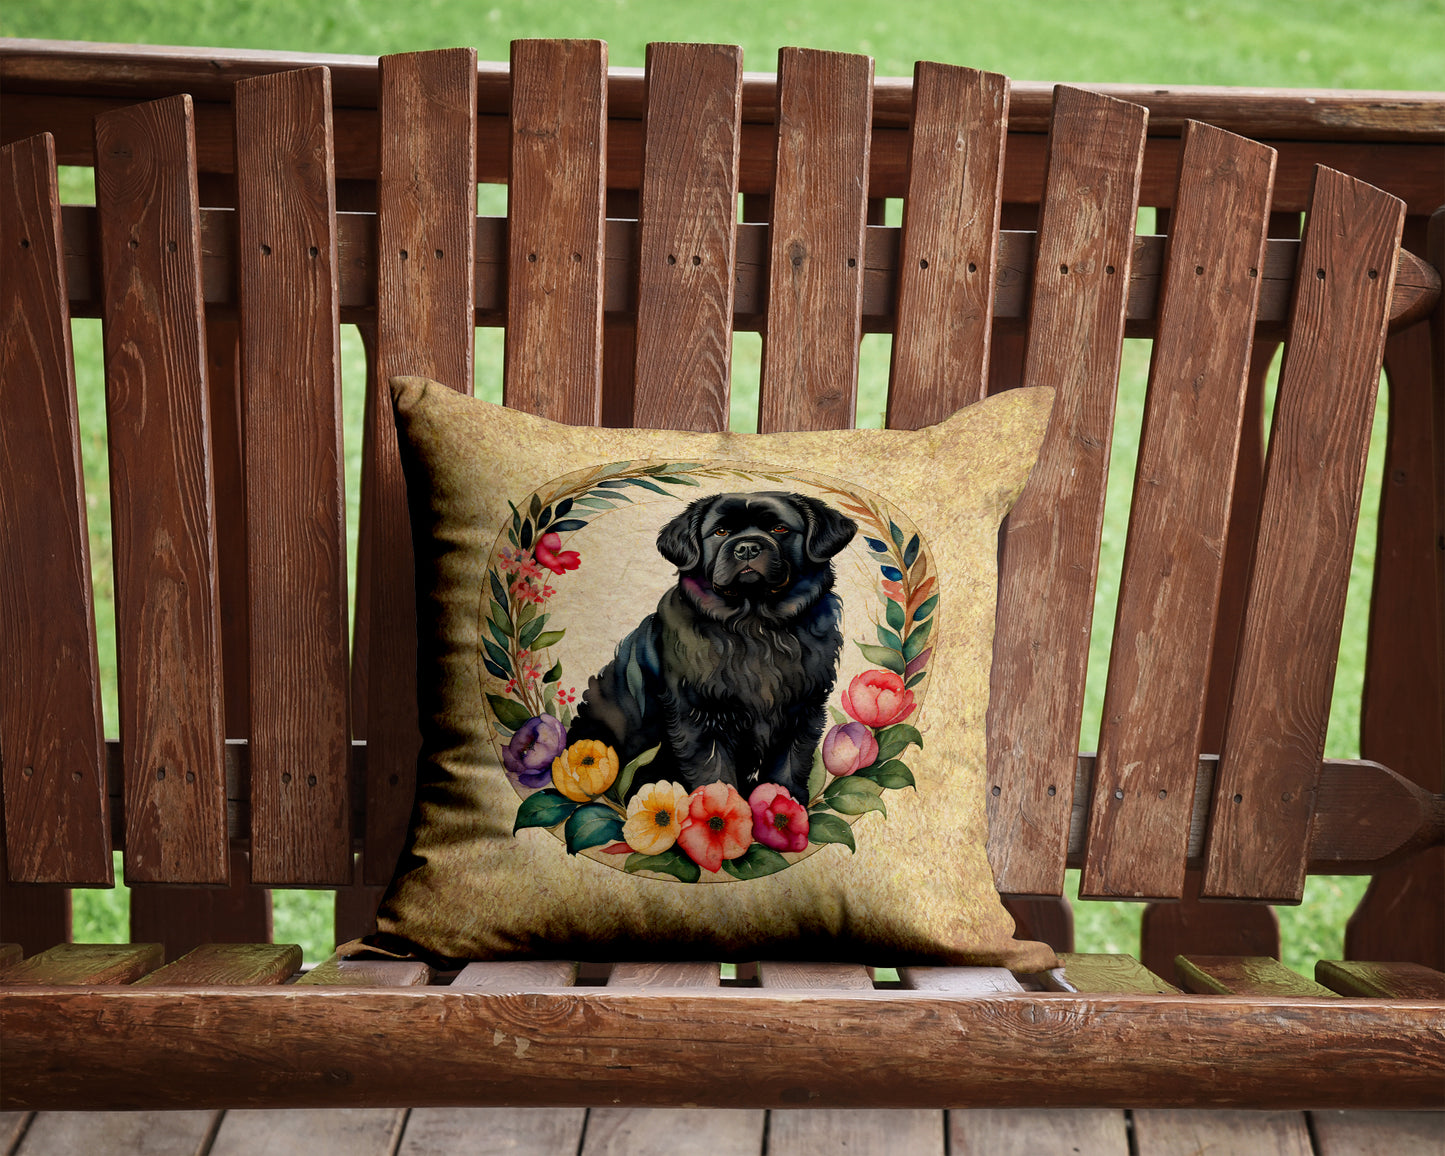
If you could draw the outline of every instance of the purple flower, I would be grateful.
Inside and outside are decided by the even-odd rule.
[[[566,732],[560,721],[548,713],[527,720],[514,734],[502,754],[505,768],[522,786],[530,788],[544,787],[550,782],[552,761],[566,749]]]
[[[825,768],[833,776],[845,776],[872,765],[878,754],[878,744],[872,730],[862,722],[852,721],[831,728],[823,740],[822,755]]]

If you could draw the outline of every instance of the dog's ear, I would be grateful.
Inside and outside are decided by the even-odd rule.
[[[684,510],[662,527],[657,539],[657,549],[664,558],[683,572],[691,571],[701,562],[702,554],[699,530],[702,519],[709,505],[715,500],[713,496],[692,501]]]
[[[811,562],[820,563],[831,558],[843,549],[852,539],[857,531],[857,525],[854,521],[820,500],[812,497],[794,494],[789,496],[803,511],[807,524],[805,536],[805,551]]]

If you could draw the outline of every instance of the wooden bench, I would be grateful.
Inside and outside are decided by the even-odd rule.
[[[8,679],[0,706],[6,849],[0,1103],[5,1109],[361,1105],[1065,1106],[1439,1107],[1445,1094],[1445,976],[1440,973],[1442,696],[1440,215],[1423,231],[1445,181],[1445,99],[1247,94],[1011,90],[1004,77],[924,64],[910,82],[875,80],[867,57],[785,49],[776,78],[744,78],[737,49],[654,45],[646,74],[612,74],[599,42],[519,42],[508,66],[481,65],[469,50],[329,61],[4,41],[0,53],[5,143],[0,169],[0,648]],[[1059,389],[1041,463],[1005,537],[991,709],[990,852],[997,880],[1026,931],[1069,948],[1064,869],[1081,867],[1085,895],[1149,899],[1143,958],[1073,956],[1054,974],[760,962],[725,974],[715,965],[492,963],[437,977],[421,964],[326,963],[296,979],[298,952],[269,940],[269,887],[337,887],[338,940],[362,930],[401,845],[416,745],[407,531],[393,429],[375,384],[401,372],[472,383],[474,325],[506,328],[504,400],[562,421],[719,430],[728,424],[731,331],[764,332],[759,429],[852,425],[861,334],[893,334],[888,424],[912,428],[1021,381]],[[1121,351],[1126,335],[1155,343],[1098,754],[1076,753]],[[104,740],[68,318],[105,320],[121,741]],[[1360,762],[1320,758],[1381,356],[1393,388]],[[1313,981],[1282,968],[1270,903],[1298,902],[1309,872],[1376,877],[1340,963],[1322,962]],[[359,324],[369,361],[354,634],[350,647],[337,322]],[[135,945],[68,945],[68,887],[108,886],[123,847]],[[96,208],[58,206],[56,162],[96,166]],[[1262,435],[1265,371],[1280,341],[1286,345],[1266,471]],[[476,180],[509,184],[509,217],[476,216]],[[1253,125],[1300,137],[1274,149],[1224,130]],[[1162,235],[1135,235],[1141,194],[1167,218]],[[883,224],[883,200],[904,200],[903,227]],[[800,255],[816,274],[783,292]]]

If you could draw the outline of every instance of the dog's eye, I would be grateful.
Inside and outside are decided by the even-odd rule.
[[[714,531],[714,536],[721,537],[728,536],[729,532],[726,528],[719,528]]]
[[[777,534],[785,534],[790,532],[790,528],[785,525],[779,524],[772,529],[772,533]]]

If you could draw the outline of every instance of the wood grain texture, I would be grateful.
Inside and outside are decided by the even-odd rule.
[[[134,942],[162,942],[167,956],[170,961],[205,943],[263,943],[272,940],[272,903],[270,890],[250,884],[250,860],[244,848],[230,847],[231,883],[225,887],[181,886],[166,884],[135,884],[130,886],[130,939]]]
[[[419,1108],[409,1112],[397,1156],[457,1156],[461,1153],[506,1153],[512,1156],[554,1156],[579,1152],[587,1113],[583,1108]]]
[[[760,1110],[683,1108],[631,1108],[597,1107],[587,1113],[585,1139],[578,1150],[581,1156],[756,1156],[764,1150],[768,1114]]]
[[[285,1152],[304,1153],[308,1156],[392,1156],[406,1121],[406,1112],[391,1107],[314,1111],[270,1111],[232,1110],[225,1114],[208,1156],[250,1156],[255,1153]]]
[[[1286,967],[1275,958],[1265,957],[1182,955],[1176,959],[1176,970],[1186,991],[1201,993],[1329,996],[1329,990]]]
[[[1445,1151],[1445,1112],[1382,1112],[1335,1110],[1315,1110],[1309,1114],[1317,1156],[1441,1156]]]
[[[915,65],[913,83],[914,106],[898,273],[898,324],[893,344],[887,419],[889,428],[921,428],[986,395],[995,286],[1004,153],[1008,121],[1009,79],[1001,75],[921,61]]]
[[[99,679],[83,477],[80,460],[73,363],[53,143],[48,135],[8,144],[0,153],[0,246],[6,274],[0,284],[0,430],[0,658],[9,671],[22,673],[0,700],[0,749],[3,753],[5,841],[10,879],[17,882],[113,884],[106,796]]]
[[[258,882],[282,884],[347,883],[351,878],[346,584],[334,202],[329,77],[313,69],[240,82],[235,103],[239,208],[237,213],[244,399],[250,616],[252,876]]]
[[[470,395],[473,375],[473,280],[476,191],[476,52],[471,48],[383,57],[380,66],[381,131],[377,226],[377,316],[376,371],[368,389],[363,472],[364,506],[368,517],[367,762],[364,883],[389,883],[405,837],[415,791],[416,760],[420,748],[416,680],[417,629],[413,558],[407,500],[388,385],[391,376],[420,374]]]
[[[8,1156],[12,1156],[21,1138],[33,1120],[35,1114],[24,1112],[0,1112],[0,1150]]]
[[[647,49],[647,107],[639,215],[636,296],[637,327],[632,422],[636,427],[718,431],[728,427],[737,211],[739,124],[742,83],[742,49],[733,46],[652,44]]]
[[[1420,999],[1445,1001],[1445,974],[1423,965],[1406,962],[1372,962],[1319,960],[1315,967],[1316,979],[1325,986],[1343,995],[1367,996],[1394,999]]]
[[[863,280],[873,64],[867,56],[787,48],[779,52],[776,181],[772,194],[767,309],[759,399],[759,432],[852,428],[854,421]]]
[[[1024,894],[1061,893],[1074,761],[1077,750],[1100,534],[1147,114],[1142,108],[1061,85],[1055,98],[1046,192],[1040,215],[1023,383],[1055,387],[1054,413],[1028,487],[1011,512],[1004,541],[988,723],[990,856],[999,890]]]
[[[1074,947],[1074,918],[1072,906],[1063,896],[1032,897],[1001,894],[1005,909],[1015,921],[1015,938],[1032,939],[1047,943],[1057,951],[1072,951]],[[1071,821],[1070,833],[1071,863],[1076,850],[1078,861],[1082,862],[1083,823],[1077,823],[1079,838],[1076,847],[1075,838],[1075,823]]]
[[[334,956],[306,972],[296,981],[297,985],[359,987],[393,987],[398,988],[427,986],[432,979],[432,969],[420,961],[347,959]]]
[[[99,1112],[66,1111],[38,1113],[31,1124],[14,1156],[67,1156],[71,1154],[104,1152],[121,1156],[205,1156],[223,1114],[218,1111],[142,1112]]]
[[[596,425],[600,417],[607,117],[606,92],[607,47],[601,41],[514,41],[511,53],[511,144],[508,195],[508,263],[504,401],[509,406],[569,424]]]
[[[1318,780],[1370,429],[1383,351],[1386,315],[1405,209],[1399,200],[1341,174],[1321,169],[1303,242],[1290,339],[1281,373],[1266,467],[1259,531],[1215,796],[1202,895],[1298,902],[1302,895],[1313,794]]]
[[[1010,972],[1002,968],[980,967],[934,967],[920,966],[899,968],[899,975],[903,988],[910,990],[976,995],[986,995],[998,992],[1016,992],[1024,990]]]
[[[818,1153],[839,1152],[870,1156],[945,1156],[945,1121],[943,1112],[913,1109],[845,1109],[773,1110],[768,1119],[767,1151],[772,1156],[813,1156]]]
[[[740,988],[681,994],[602,988],[525,995],[410,988],[360,990],[286,986],[208,991],[178,1000],[174,990],[10,991],[0,1001],[0,1109],[64,1107],[82,1093],[93,1108],[239,1105],[356,1106],[383,1099],[396,1105],[601,1105],[613,1103],[622,1069],[635,1106],[1007,1107],[1035,1105],[1041,1080],[1058,1107],[1102,1106],[1125,1098],[1138,1107],[1179,1105],[1302,1108],[1326,1098],[1341,1107],[1431,1107],[1445,1091],[1445,1046],[1439,1036],[1439,1004],[1419,1001],[1273,999],[1233,996],[1016,994],[982,1000],[882,991],[827,995],[767,994]],[[377,1063],[377,1029],[385,1030],[387,1063]]]
[[[614,964],[607,981],[607,986],[628,988],[663,987],[705,988],[718,986],[721,982],[719,967],[716,963],[688,962],[680,963],[621,962]]]
[[[0,985],[62,985],[127,984],[158,967],[164,962],[161,944],[68,944],[54,946],[0,971]]]
[[[1445,970],[1445,912],[1441,911],[1442,888],[1445,884],[1445,848],[1434,847],[1404,862],[1387,865],[1372,878],[1361,902],[1346,924],[1344,955],[1353,959],[1403,958]]]
[[[1204,722],[1210,651],[1221,587],[1234,472],[1244,415],[1260,270],[1264,262],[1274,150],[1193,122],[1185,129],[1177,201],[1171,220],[1159,311],[1099,737],[1088,847],[1080,898],[1178,898],[1183,895],[1187,831]]]
[[[1060,957],[1068,990],[1083,993],[1173,993],[1181,990],[1162,979],[1131,956],[1122,954],[1084,953],[1063,953]]]
[[[1132,1114],[1136,1156],[1177,1156],[1181,1153],[1203,1153],[1226,1152],[1233,1156],[1313,1156],[1305,1115],[1301,1112],[1229,1112],[1186,1110],[1136,1110]]]
[[[1175,959],[1182,954],[1219,954],[1279,957],[1281,950],[1279,919],[1273,908],[1263,904],[1249,903],[1225,903],[1201,900],[1202,873],[1194,860],[1186,872],[1183,897],[1177,901],[1148,904],[1141,919],[1141,942],[1140,959],[1147,968],[1163,976],[1175,976]],[[1358,812],[1346,822],[1355,823],[1358,819]]]
[[[271,984],[281,983],[299,970],[302,962],[301,949],[297,944],[207,944],[194,949],[183,956],[136,981],[138,986],[193,986]]]
[[[865,966],[852,964],[814,963],[795,961],[761,961],[758,965],[758,980],[761,987],[785,990],[850,991],[873,991],[872,979]]]
[[[138,882],[224,883],[228,881],[224,759],[225,724],[204,310],[201,294],[199,210],[191,100],[180,96],[111,113],[97,119],[95,184],[104,272],[104,330],[120,728],[125,766],[126,878]]]
[[[0,939],[19,945],[26,953],[34,953],[71,938],[71,891],[61,885],[11,883],[5,877],[5,872],[0,869]]]
[[[1101,1109],[982,1109],[952,1110],[948,1115],[950,1151],[955,1156],[1036,1156],[1043,1153],[1067,1153],[1079,1156],[1131,1156],[1124,1111]]]
[[[567,987],[575,984],[578,973],[578,963],[569,961],[519,960],[513,961],[475,962],[466,965],[452,981],[451,986],[455,988],[473,987],[494,990],[526,991],[541,987]]]

